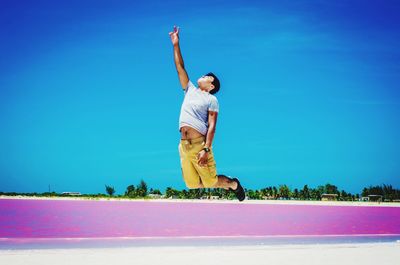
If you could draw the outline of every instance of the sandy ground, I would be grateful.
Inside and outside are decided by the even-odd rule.
[[[251,204],[281,204],[304,205],[310,205],[345,206],[383,206],[400,207],[400,202],[380,202],[382,203],[374,202],[348,201],[312,201],[290,200],[245,200],[241,202],[234,200],[215,200],[208,199],[204,200],[196,199],[198,200],[186,199],[135,199],[107,198],[91,199],[87,198],[67,197],[45,197],[23,196],[10,196],[0,195],[0,199],[22,199],[45,200],[80,200],[103,201],[125,201],[129,202],[134,201],[162,202],[168,203],[169,202],[196,203],[228,203]]]
[[[253,246],[228,246],[170,247],[145,247],[109,248],[53,249],[31,250],[0,250],[0,264],[25,264],[36,265],[55,264],[59,265],[66,264],[96,264],[100,265],[119,264],[138,264],[142,265],[151,264],[171,264],[175,265],[184,264],[198,265],[211,264],[259,264],[268,264],[291,265],[295,264],[320,265],[354,264],[371,265],[395,265],[400,264],[400,242],[391,243],[340,244],[302,245]]]

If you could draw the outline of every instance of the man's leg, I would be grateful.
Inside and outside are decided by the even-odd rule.
[[[215,184],[214,188],[222,188],[226,190],[233,189],[231,190],[236,190],[238,185],[237,185],[238,183],[232,179],[224,175],[220,175],[222,174],[218,175],[217,174],[218,180],[216,184]]]
[[[200,178],[190,159],[190,155],[187,150],[188,148],[181,143],[178,145],[179,155],[180,153],[181,169],[183,178],[186,185],[189,189],[196,189],[199,187],[198,186],[202,185]]]
[[[205,143],[204,139],[202,142],[194,143],[193,141],[193,149],[190,151],[194,153],[192,157],[193,159],[192,164],[195,169],[200,177],[200,181],[195,185],[199,188],[205,187],[208,188],[222,188],[226,190],[229,190],[234,192],[239,201],[243,201],[245,198],[245,192],[238,179],[236,178],[230,178],[224,175],[218,175],[216,169],[216,165],[213,154],[212,148],[208,154],[208,158],[206,166],[199,166],[197,159],[197,155],[203,147]]]
[[[239,201],[243,201],[245,198],[246,197],[245,192],[238,179],[236,178],[230,178],[224,175],[217,175],[218,179],[217,183],[214,186],[214,188],[223,188],[234,192]]]

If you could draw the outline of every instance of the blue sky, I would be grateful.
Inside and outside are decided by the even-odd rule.
[[[220,110],[213,147],[218,173],[239,177],[244,187],[257,189],[273,185],[287,184],[292,188],[300,188],[305,184],[314,186],[329,182],[355,194],[368,185],[390,184],[400,188],[400,89],[400,50],[400,3],[396,1],[294,1],[203,1],[196,3],[185,1],[36,1],[1,1],[0,6],[0,117],[0,191],[37,192],[47,191],[49,184],[54,191],[104,192],[104,184],[114,185],[118,193],[123,193],[126,187],[144,179],[150,187],[164,189],[168,186],[184,189],[177,146],[179,141],[178,120],[183,96],[173,62],[172,47],[168,33],[175,24],[181,27],[181,49],[189,77],[195,81],[200,75],[212,71],[221,79],[221,91],[217,94]]]

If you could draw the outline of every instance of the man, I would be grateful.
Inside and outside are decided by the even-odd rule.
[[[175,66],[178,73],[179,79],[185,95],[181,110],[179,121],[179,130],[181,134],[181,139],[178,147],[180,156],[182,173],[186,185],[189,189],[206,188],[223,188],[234,192],[239,201],[245,200],[245,193],[242,186],[237,178],[230,178],[224,175],[217,175],[216,166],[212,150],[212,143],[215,133],[217,119],[219,108],[218,101],[214,94],[218,92],[220,88],[220,83],[217,77],[213,73],[209,73],[200,77],[197,81],[198,87],[196,88],[190,80],[184,66],[179,44],[179,28],[175,26],[173,32],[169,33],[173,46]]]

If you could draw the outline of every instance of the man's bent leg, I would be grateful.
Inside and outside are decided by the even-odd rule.
[[[227,189],[234,192],[239,201],[243,201],[245,198],[246,197],[245,192],[238,179],[236,178],[234,178],[232,179],[224,175],[218,175],[218,180],[216,185],[214,186],[217,188],[222,188]]]
[[[226,190],[229,190],[230,188],[234,190],[236,190],[237,186],[237,182],[230,178],[226,176],[221,174],[222,175],[217,175],[218,179],[217,183],[215,184],[214,188],[222,188]]]

